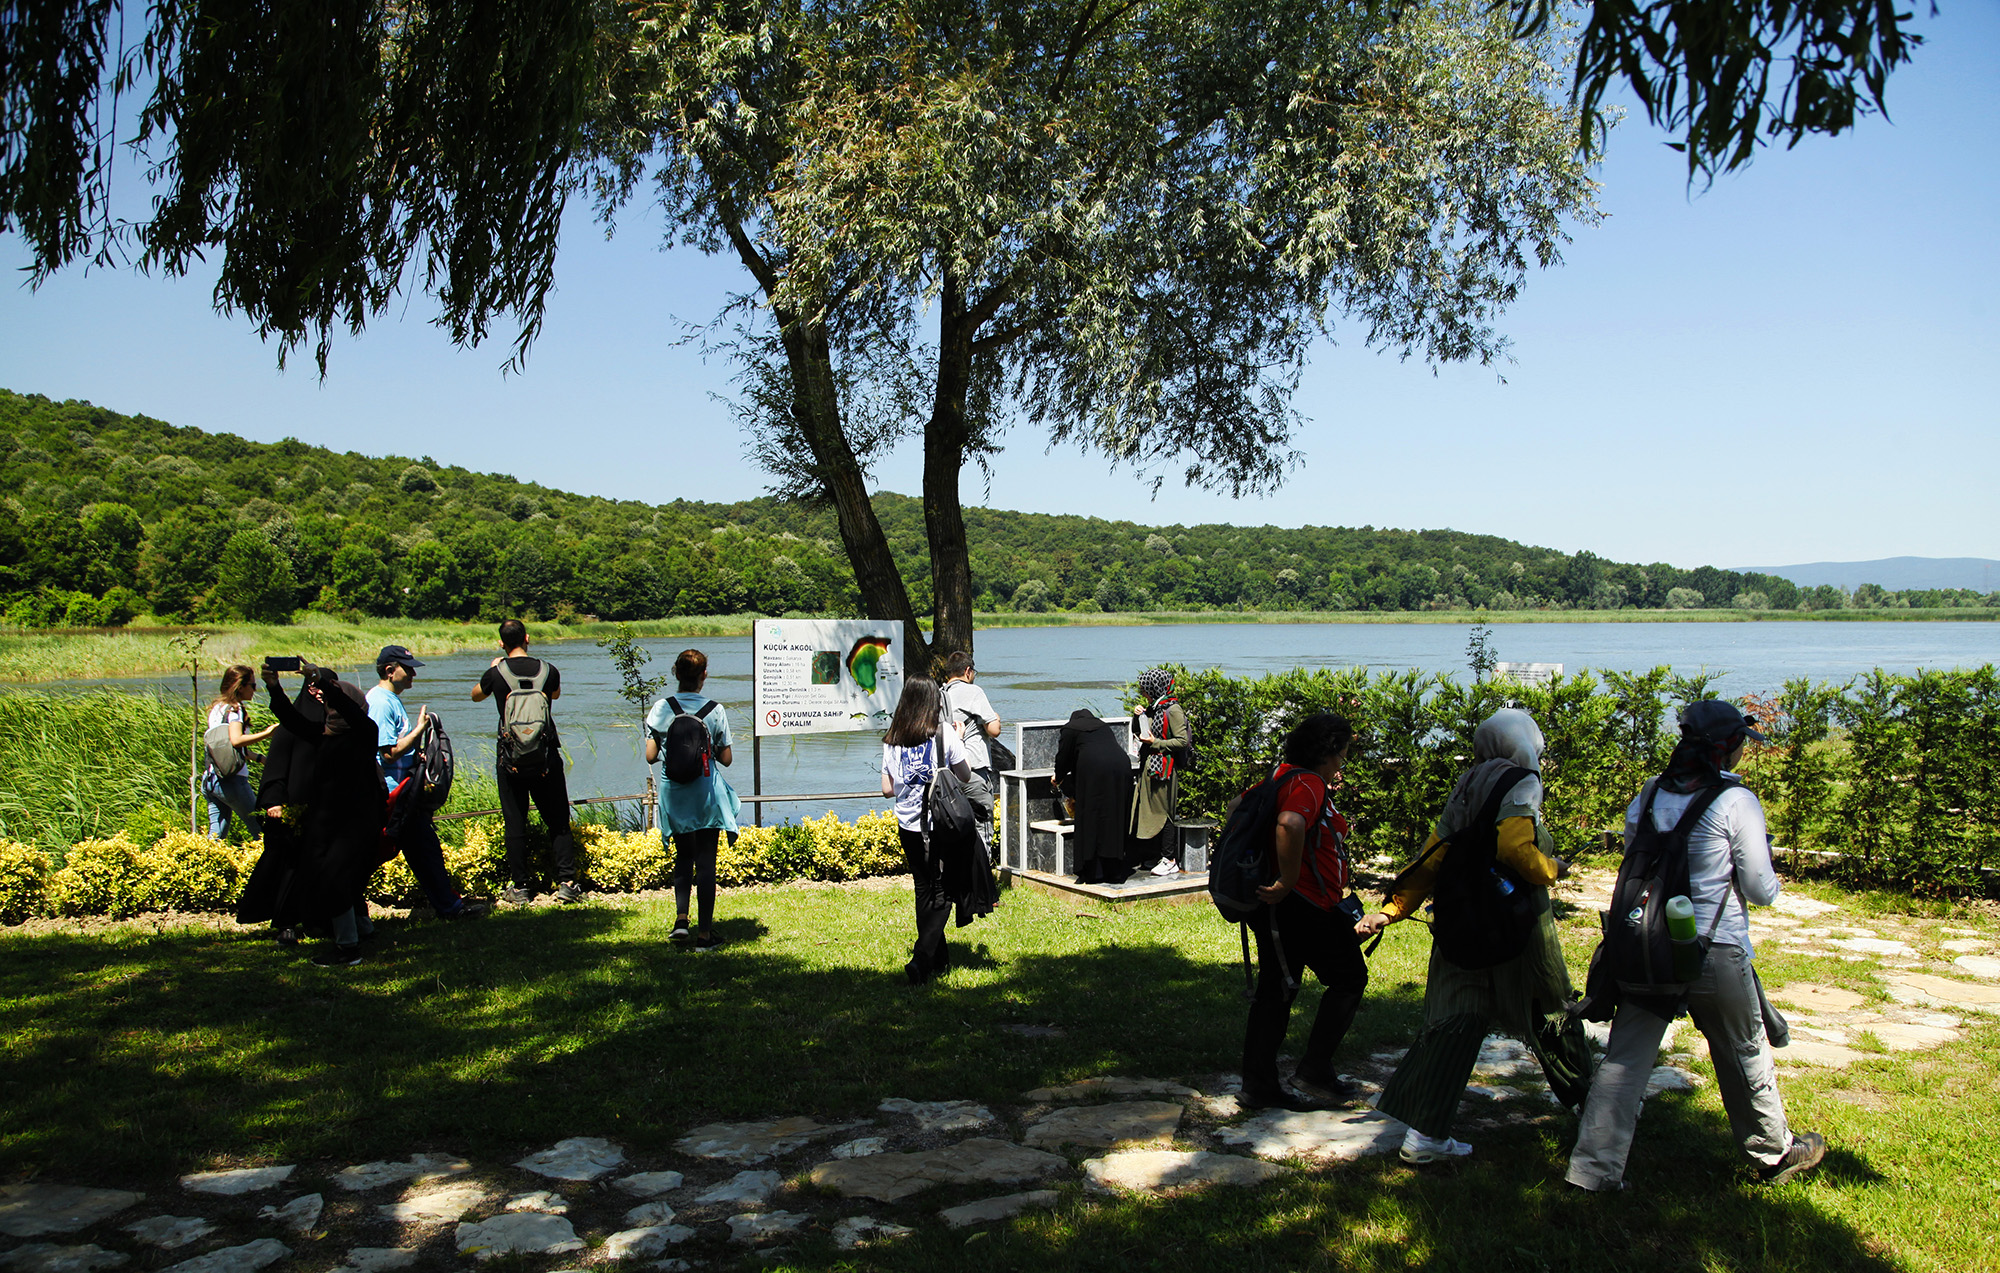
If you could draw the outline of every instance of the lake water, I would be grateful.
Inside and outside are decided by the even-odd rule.
[[[994,629],[978,633],[978,677],[1005,721],[1061,719],[1080,706],[1106,714],[1118,711],[1122,687],[1147,666],[1169,662],[1251,676],[1303,667],[1413,668],[1464,675],[1468,624],[1252,624]],[[1499,657],[1512,661],[1561,663],[1569,673],[1587,669],[1645,670],[1664,663],[1684,673],[1718,672],[1717,692],[1728,696],[1775,691],[1788,679],[1842,680],[1876,668],[1898,672],[2000,663],[2000,622],[1770,622],[1766,623],[1567,623],[1497,625],[1492,640]],[[554,709],[570,759],[572,796],[630,793],[643,788],[642,736],[606,654],[589,640],[535,647],[562,670],[563,692]],[[859,733],[765,740],[762,790],[776,794],[870,791],[878,786],[879,739]],[[404,700],[411,710],[426,702],[450,730],[463,762],[489,768],[496,713],[492,703],[472,704],[468,695],[493,653],[469,651],[430,659]],[[711,661],[710,692],[726,705],[737,741],[730,778],[745,795],[752,789],[750,736],[751,653],[749,637],[711,637],[698,642]],[[29,688],[108,686],[186,696],[185,676],[60,683]],[[833,806],[846,815],[883,802],[877,796],[865,801],[767,804],[766,821],[818,814]],[[686,638],[644,641],[655,658],[649,670],[664,676]],[[372,685],[370,668],[343,668],[350,680]]]

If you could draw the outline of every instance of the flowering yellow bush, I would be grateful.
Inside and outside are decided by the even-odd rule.
[[[203,835],[176,828],[136,855],[140,878],[136,909],[159,909],[181,911],[226,911],[233,908],[244,880],[259,854],[255,845],[245,850]]]
[[[629,892],[661,887],[667,883],[671,859],[657,832],[622,831],[598,825],[577,825],[574,832],[581,859],[580,872],[599,889],[616,892]]]
[[[444,848],[445,865],[461,890],[470,894],[496,894],[509,884],[502,824],[497,818],[483,818],[465,821],[462,842],[456,846],[446,841]]]
[[[69,847],[62,866],[49,879],[47,893],[50,910],[61,916],[104,915],[122,917],[137,913],[144,904],[145,874],[133,844],[123,832],[106,839],[86,839]]]
[[[13,841],[0,841],[0,923],[17,923],[42,913],[47,903],[46,894],[52,865],[47,855],[31,846]]]

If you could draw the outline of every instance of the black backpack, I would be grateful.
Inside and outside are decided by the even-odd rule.
[[[671,781],[682,783],[694,782],[711,774],[712,740],[704,720],[716,704],[712,699],[695,713],[687,713],[673,695],[665,700],[673,712],[673,719],[669,722],[661,749],[663,773]]]
[[[413,784],[410,793],[416,812],[433,813],[444,806],[449,795],[455,774],[455,760],[452,743],[440,719],[431,715],[417,744],[415,761],[407,777]]]
[[[1520,955],[1525,949],[1541,909],[1540,897],[1508,867],[1497,861],[1497,816],[1503,800],[1531,770],[1515,767],[1501,776],[1479,812],[1464,827],[1435,843],[1389,885],[1387,892],[1392,898],[1419,867],[1433,855],[1448,847],[1431,892],[1433,942],[1440,953],[1456,966],[1470,970],[1490,968]]]
[[[1249,926],[1266,922],[1269,906],[1257,895],[1257,889],[1276,881],[1278,874],[1275,855],[1275,831],[1278,808],[1286,782],[1310,772],[1296,768],[1282,775],[1274,775],[1243,791],[1227,808],[1222,830],[1209,857],[1208,892],[1222,919],[1239,925],[1246,982],[1245,998],[1254,998],[1254,981],[1249,950]],[[1292,984],[1292,975],[1284,963],[1281,944],[1276,947],[1287,983]],[[1306,865],[1319,880],[1317,866],[1307,853]]]
[[[944,750],[935,734],[930,741],[933,761],[931,777],[925,788],[922,808],[921,831],[928,851],[935,840],[941,845],[931,856],[941,856],[945,847],[956,847],[975,839],[977,825],[975,812],[962,781],[943,760]]]
[[[1610,909],[1602,914],[1603,939],[1592,959],[1585,999],[1578,1009],[1584,1019],[1605,1020],[1623,994],[1678,1002],[1699,974],[1714,933],[1728,907],[1720,907],[1705,936],[1697,936],[1693,953],[1676,972],[1675,944],[1668,929],[1665,906],[1670,897],[1690,897],[1690,871],[1686,841],[1697,822],[1722,792],[1739,783],[1728,780],[1697,792],[1671,831],[1658,831],[1651,814],[1658,785],[1656,778],[1646,786],[1631,844],[1627,847],[1614,887]]]

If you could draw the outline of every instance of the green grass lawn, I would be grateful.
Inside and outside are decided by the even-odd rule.
[[[795,886],[725,893],[719,911],[723,950],[702,956],[667,945],[671,903],[640,900],[502,913],[473,924],[383,922],[380,945],[359,968],[324,972],[248,933],[132,924],[83,933],[0,934],[0,1177],[139,1187],[172,1211],[178,1173],[217,1166],[299,1161],[319,1169],[440,1149],[495,1167],[568,1136],[607,1136],[643,1168],[694,1169],[671,1142],[703,1121],[798,1114],[865,1118],[885,1097],[976,1099],[1011,1117],[1025,1089],[1101,1074],[1180,1078],[1206,1089],[1237,1064],[1244,1009],[1235,933],[1204,905],[1112,910],[1015,889],[995,917],[952,934],[959,964],[942,984],[911,990],[899,975],[909,936],[909,894],[901,888]],[[1818,1175],[1774,1190],[1753,1186],[1740,1170],[1712,1085],[1649,1102],[1623,1195],[1582,1195],[1561,1184],[1573,1119],[1467,1133],[1478,1153],[1455,1168],[1412,1170],[1392,1158],[1293,1172],[1271,1186],[1144,1200],[1087,1196],[1071,1178],[1061,1207],[969,1236],[934,1221],[937,1207],[1009,1189],[943,1189],[899,1207],[809,1197],[780,1204],[836,1216],[864,1212],[917,1227],[909,1239],[860,1252],[836,1252],[822,1231],[783,1250],[778,1267],[1046,1269],[1968,1269],[1997,1267],[1994,1203],[2000,1184],[2000,1021],[1973,1018],[1965,1042],[1782,1080],[1796,1125],[1823,1129],[1834,1149]],[[1399,924],[1372,960],[1373,983],[1342,1063],[1407,1044],[1419,1020],[1426,933]],[[1765,977],[1862,985],[1859,964],[1773,955]],[[771,1258],[711,1245],[684,1253],[746,1267],[772,1267]],[[326,1240],[287,1268],[331,1269],[347,1246]],[[1592,916],[1570,915],[1568,948],[1580,970]],[[1308,988],[1293,1019],[1297,1046],[1318,993]],[[579,1262],[571,1256],[496,1265],[535,1271]],[[1021,1037],[1006,1024],[1057,1026],[1060,1038]],[[1965,912],[1952,921],[1992,930],[1992,917]],[[812,1154],[778,1164],[796,1174]]]

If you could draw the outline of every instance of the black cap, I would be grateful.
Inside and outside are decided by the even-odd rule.
[[[420,660],[416,659],[406,647],[394,644],[383,647],[378,653],[375,665],[378,669],[389,664],[400,664],[413,670],[424,665]]]
[[[1718,700],[1704,700],[1689,705],[1680,713],[1680,728],[1683,736],[1696,736],[1716,745],[1728,744],[1741,734],[1761,743],[1766,738],[1756,727],[1756,720],[1731,704]]]

